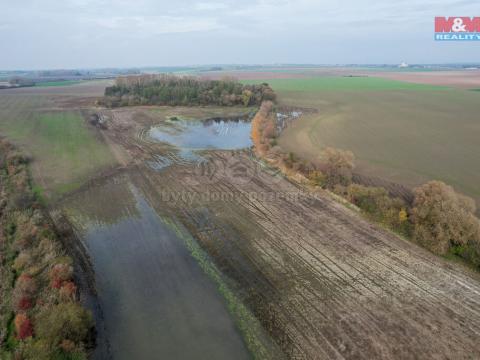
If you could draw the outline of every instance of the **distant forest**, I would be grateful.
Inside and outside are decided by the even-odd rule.
[[[245,85],[232,78],[225,78],[221,80],[208,80],[187,76],[161,75],[142,75],[134,76],[118,77],[114,86],[106,87],[105,96],[101,102],[104,106],[111,107],[142,105],[166,105],[175,106],[182,105],[187,106],[204,105],[233,106],[237,105],[250,106],[260,105],[265,100],[275,101],[276,95],[268,84]]]

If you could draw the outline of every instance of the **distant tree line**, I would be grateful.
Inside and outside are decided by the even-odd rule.
[[[186,76],[162,75],[143,75],[137,76],[117,77],[115,85],[106,88],[104,97],[100,103],[108,107],[144,105],[194,106],[203,105],[232,106],[238,105],[247,106],[258,106],[264,101],[275,101],[276,95],[269,85],[265,83],[256,85],[245,85],[232,78],[226,78],[219,80],[209,80]]]
[[[9,80],[9,84],[13,87],[28,87],[35,86],[35,81],[31,79],[19,77],[14,77],[10,79]]]

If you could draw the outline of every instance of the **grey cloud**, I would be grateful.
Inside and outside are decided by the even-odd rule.
[[[277,63],[281,62],[312,63],[398,62],[404,60],[410,62],[463,62],[474,61],[480,57],[480,48],[474,44],[442,44],[433,42],[433,17],[437,15],[451,15],[480,16],[475,2],[460,0],[387,0],[383,1],[347,0],[340,2],[313,0],[183,0],[40,0],[4,1],[0,26],[0,43],[3,49],[10,49],[8,57],[0,56],[0,69],[29,68],[170,65],[213,63]],[[95,53],[95,57],[81,55]]]

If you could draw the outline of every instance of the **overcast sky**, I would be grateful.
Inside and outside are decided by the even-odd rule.
[[[435,63],[480,61],[480,42],[433,42],[434,16],[480,16],[479,0],[390,0],[377,1],[363,0],[326,1],[320,0],[168,0],[0,0],[0,69],[34,69],[157,66],[205,64],[253,64],[298,63],[334,64],[341,63]]]

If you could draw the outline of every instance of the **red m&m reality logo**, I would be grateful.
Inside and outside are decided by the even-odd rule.
[[[480,41],[480,17],[435,17],[435,40],[442,41]]]

